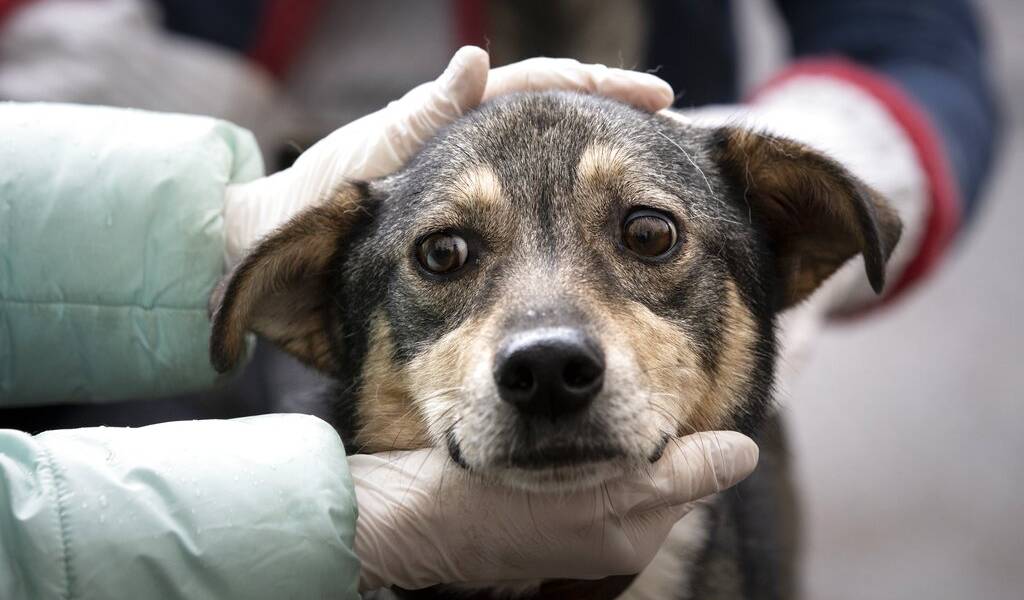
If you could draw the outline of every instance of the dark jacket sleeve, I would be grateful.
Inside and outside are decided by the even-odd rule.
[[[901,88],[929,117],[940,139],[959,192],[961,216],[969,219],[993,158],[999,116],[987,70],[983,37],[978,16],[968,0],[776,0],[788,27],[795,59],[839,56],[884,76]]]

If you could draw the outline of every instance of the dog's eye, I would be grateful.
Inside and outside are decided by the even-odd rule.
[[[421,241],[417,250],[417,257],[421,265],[431,273],[440,274],[450,273],[462,267],[466,261],[468,253],[467,243],[462,237],[452,233],[435,233],[428,236]]]
[[[626,217],[623,227],[623,240],[626,247],[639,256],[651,258],[662,256],[673,248],[677,239],[676,227],[671,219],[662,213],[648,209],[642,209],[633,212]]]

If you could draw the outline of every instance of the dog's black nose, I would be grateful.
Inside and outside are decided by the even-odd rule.
[[[605,364],[602,352],[593,339],[576,328],[545,328],[516,333],[502,345],[495,359],[494,377],[501,398],[526,413],[533,415],[545,415],[553,418],[579,411],[586,407],[602,388]]]

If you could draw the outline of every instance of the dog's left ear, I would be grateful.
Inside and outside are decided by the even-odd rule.
[[[775,255],[775,268],[780,281],[779,310],[800,302],[849,259],[859,253],[863,255],[868,279],[877,294],[884,288],[885,265],[900,237],[902,225],[896,213],[881,196],[833,160],[795,141],[734,127],[722,127],[713,132],[713,153],[723,173],[745,194],[754,222],[766,231]]]
[[[309,365],[329,373],[337,369],[331,347],[325,308],[330,296],[328,272],[340,244],[364,208],[366,190],[359,186],[347,185],[333,198],[324,204],[304,211],[263,240],[216,288],[210,299],[212,330],[210,345],[211,362],[218,372],[227,372],[237,364],[245,348],[245,333],[252,331],[271,341]]]

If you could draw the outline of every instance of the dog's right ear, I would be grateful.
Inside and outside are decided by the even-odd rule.
[[[325,308],[330,294],[328,272],[340,244],[364,208],[364,202],[368,195],[364,185],[347,185],[333,198],[324,204],[304,211],[264,239],[215,289],[210,301],[212,326],[210,345],[211,362],[218,372],[227,372],[237,364],[245,348],[245,333],[252,330],[306,363],[322,371],[331,372],[337,369],[331,348]]]
[[[747,209],[752,218],[768,236],[775,256],[775,270],[779,281],[778,308],[783,309],[802,301],[847,260],[858,254],[863,256],[867,278],[876,293],[881,293],[885,282],[886,264],[900,238],[902,226],[899,218],[884,198],[830,158],[800,143],[784,138],[735,127],[724,127],[714,130],[713,155],[725,176],[733,180],[743,193]]]

